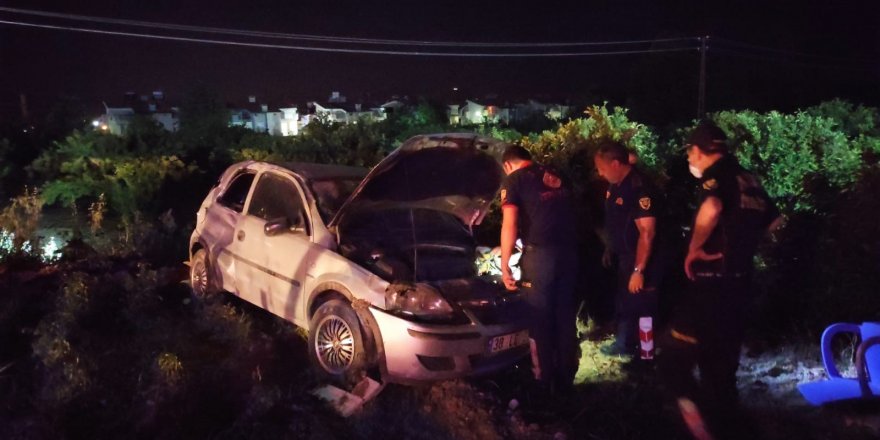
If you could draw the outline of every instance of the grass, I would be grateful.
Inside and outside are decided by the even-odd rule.
[[[624,356],[606,354],[607,350],[615,343],[614,335],[608,335],[596,341],[584,337],[579,346],[581,351],[578,369],[575,376],[575,384],[592,384],[606,382],[619,382],[627,379],[627,374],[623,368],[630,359]],[[586,322],[579,319],[577,323],[578,333],[583,336],[594,333],[597,329],[593,320]]]
[[[562,398],[543,395],[533,388],[527,361],[489,377],[449,381],[414,387],[390,385],[359,414],[344,420],[310,393],[320,382],[309,372],[304,332],[260,309],[229,296],[219,296],[204,302],[190,301],[182,266],[151,266],[148,249],[136,254],[108,256],[92,253],[41,268],[23,266],[0,272],[0,389],[0,438],[267,438],[552,439],[563,433],[569,439],[687,439],[674,411],[660,393],[659,380],[651,369],[629,369],[625,358],[604,354],[614,337],[583,338],[575,394]],[[874,438],[877,410],[870,408],[840,408],[821,410],[805,406],[793,388],[800,381],[818,378],[818,349],[814,346],[789,347],[744,357],[740,376],[749,414],[767,438],[829,439]],[[593,322],[578,322],[581,336],[598,332]]]

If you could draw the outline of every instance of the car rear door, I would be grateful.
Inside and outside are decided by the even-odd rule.
[[[251,267],[253,281],[247,286],[242,286],[242,297],[262,308],[306,328],[307,324],[303,311],[303,291],[307,282],[307,268],[322,248],[311,242],[311,227],[301,189],[291,175],[268,171],[260,175],[247,208],[247,214],[242,218],[240,229],[242,237],[240,251],[241,261]],[[267,223],[285,221],[289,227],[271,236],[265,230]]]

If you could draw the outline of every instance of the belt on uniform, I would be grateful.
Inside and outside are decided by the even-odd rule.
[[[551,249],[566,248],[572,245],[569,243],[562,243],[558,244],[542,244],[538,245],[534,244],[525,244],[522,249],[525,250],[536,250]]]

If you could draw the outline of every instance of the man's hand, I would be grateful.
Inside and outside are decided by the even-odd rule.
[[[612,264],[612,253],[609,247],[606,247],[601,258],[601,262],[603,267],[606,268],[610,268]]]
[[[512,275],[512,271],[509,266],[505,267],[502,267],[502,280],[507,290],[517,290],[516,281]]]
[[[708,254],[701,248],[689,250],[684,263],[685,272],[689,280],[694,280],[695,278],[690,265],[695,261],[714,261],[723,258],[723,253]]]
[[[514,250],[517,233],[518,209],[515,205],[510,204],[502,205],[502,222],[500,242],[502,279],[507,290],[516,290],[515,279],[513,278],[512,271],[510,267],[510,260]]]
[[[628,287],[630,293],[635,294],[640,293],[644,287],[644,277],[643,273],[639,272],[632,272],[629,282]]]

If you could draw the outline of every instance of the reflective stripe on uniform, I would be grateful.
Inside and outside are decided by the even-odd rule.
[[[691,336],[681,333],[674,329],[671,329],[671,336],[676,339],[690,344],[694,344],[694,345],[698,344],[698,340]]]

